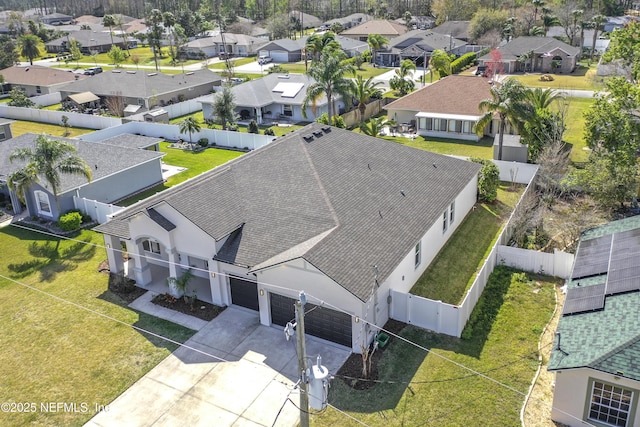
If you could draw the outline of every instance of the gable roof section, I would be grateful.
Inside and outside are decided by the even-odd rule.
[[[113,145],[130,148],[144,149],[155,145],[162,141],[162,138],[149,137],[147,136],[124,133],[113,137],[100,141],[100,143]]]
[[[478,108],[479,102],[490,97],[490,86],[487,79],[481,77],[473,76],[451,75],[439,80],[434,83],[409,94],[385,106],[386,110],[407,110],[421,112],[477,116],[482,114]]]
[[[576,56],[580,53],[580,48],[571,46],[568,44],[551,37],[522,36],[516,38],[504,45],[498,48],[502,56],[502,60],[516,60],[522,55],[532,51],[536,54],[543,55],[554,50],[559,49],[563,51],[570,56]],[[480,60],[493,60],[490,53],[478,58]]]
[[[605,295],[604,308],[591,311],[578,312],[571,314],[564,314],[560,319],[557,330],[560,335],[560,350],[556,340],[548,365],[549,371],[577,368],[589,368],[640,381],[640,291]],[[582,233],[580,245],[588,241],[626,231],[640,229],[640,216],[635,216],[596,227]],[[606,283],[608,272],[603,274],[568,281],[568,289],[585,288]],[[636,238],[632,246],[635,251],[640,247],[640,238]],[[579,261],[580,246],[576,258],[576,265]]]
[[[4,77],[6,83],[14,85],[28,85],[49,86],[73,82],[80,79],[84,79],[89,76],[75,74],[64,70],[36,65],[28,65],[26,66],[13,66],[0,70],[0,74]]]
[[[447,21],[433,29],[434,32],[444,34],[451,35],[452,37],[467,40],[469,39],[469,35],[468,30],[470,25],[470,21]]]
[[[47,135],[48,138],[67,142],[75,147],[79,156],[89,165],[92,171],[92,181],[94,182],[135,166],[162,157],[164,153],[146,150],[133,149],[105,144],[52,136]],[[0,173],[7,176],[24,166],[20,161],[9,162],[9,156],[16,148],[34,148],[35,140],[39,135],[31,133],[27,133],[0,143]],[[87,180],[81,176],[61,174],[60,194],[88,184]]]
[[[341,35],[345,36],[371,34],[379,34],[389,38],[390,37],[396,37],[406,33],[407,29],[404,25],[388,20],[370,20],[342,32]]]
[[[463,46],[467,43],[462,40],[458,39],[447,34],[438,33],[431,30],[421,30],[412,30],[391,40],[380,52],[387,52],[398,53],[412,46],[417,47],[424,52],[432,52],[437,49],[446,49]]]
[[[113,220],[96,228],[100,232],[130,238],[124,226],[128,218],[160,203],[167,203],[217,241],[229,236],[215,259],[248,267],[266,268],[294,257],[302,257],[363,301],[370,295],[372,279],[371,265],[377,265],[383,281],[410,251],[458,194],[478,173],[480,165],[343,130],[314,123],[277,139],[272,143],[213,170],[146,199],[116,215]]]
[[[241,107],[252,107],[256,108],[270,105],[274,103],[280,104],[301,105],[306,95],[307,87],[315,82],[312,78],[304,74],[295,74],[281,75],[274,73],[258,79],[251,80],[240,85],[233,86],[232,89],[236,106]],[[283,83],[285,85],[300,87],[297,91],[294,96],[288,96],[290,92],[274,91],[277,86],[283,87]],[[214,95],[204,97],[199,101],[203,103],[212,103],[214,99]],[[325,95],[317,100],[316,105],[321,106],[327,104],[327,99]]]
[[[278,39],[270,42],[259,48],[262,50],[284,50],[290,53],[295,52],[299,52],[304,48],[306,39],[299,39],[295,40],[287,39]]]
[[[192,86],[198,86],[210,83],[212,86],[221,82],[221,76],[207,69],[203,69],[187,73],[172,75],[161,73],[131,70],[127,71],[114,70],[101,73],[84,80],[73,82],[60,88],[61,91],[76,93],[91,92],[100,96],[120,96],[146,98],[179,90]]]

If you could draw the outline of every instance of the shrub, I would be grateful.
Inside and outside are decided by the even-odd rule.
[[[82,211],[77,209],[74,209],[67,211],[63,214],[66,214],[76,212],[80,214],[82,219],[82,223],[89,223],[93,221],[93,218],[89,215]]]
[[[206,148],[209,144],[209,142],[207,138],[200,138],[198,141],[198,145],[199,145],[204,148]]]
[[[267,128],[266,130],[265,128],[264,135],[266,135],[275,136],[275,132],[271,128]]]
[[[255,120],[251,120],[248,126],[248,133],[259,134],[259,128],[257,123]]]
[[[547,82],[552,81],[554,80],[553,76],[549,74],[545,74],[541,76],[540,76],[539,80]]]
[[[470,64],[475,63],[476,59],[476,52],[472,52],[465,54],[451,62],[451,73],[454,74],[458,73]]]
[[[60,217],[58,222],[61,229],[65,231],[73,231],[79,228],[82,221],[82,215],[78,212],[70,212],[65,214]]]
[[[497,190],[500,184],[499,171],[498,167],[493,162],[489,160],[477,158],[473,158],[470,160],[483,165],[479,175],[478,182],[478,195],[481,200],[487,202],[494,202],[497,198]]]

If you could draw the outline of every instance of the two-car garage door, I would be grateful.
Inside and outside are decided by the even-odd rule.
[[[352,348],[352,325],[351,316],[345,313],[319,306],[309,303],[305,303],[305,333],[311,335],[347,346]],[[295,320],[295,310],[294,305],[295,301],[293,298],[271,293],[270,300],[271,320],[273,324],[284,326],[289,322]]]

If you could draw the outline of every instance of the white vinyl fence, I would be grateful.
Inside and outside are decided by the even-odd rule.
[[[60,103],[62,99],[60,92],[55,92],[53,93],[47,94],[30,97],[29,99],[35,103],[35,105],[44,106],[48,106]]]
[[[188,141],[188,135],[181,134],[178,125],[172,125],[156,123],[142,122],[129,122],[116,127],[101,130],[88,134],[80,136],[81,139],[97,142],[125,133],[136,134],[160,138],[166,140],[175,141],[181,138]],[[203,128],[199,132],[192,133],[192,140],[197,141],[201,138],[207,138],[210,144],[214,143],[218,146],[224,148],[232,148],[253,150],[261,147],[273,141],[274,137],[265,135],[252,134],[241,132],[235,132]]]
[[[108,117],[78,113],[61,111],[57,111],[20,107],[15,107],[4,105],[0,105],[0,117],[18,120],[23,120],[57,125],[61,125],[62,116],[68,116],[70,126],[92,129],[102,129],[115,126],[122,124],[121,118]],[[37,132],[37,127],[35,127],[34,132]],[[61,132],[63,131],[61,126]]]
[[[455,305],[433,300],[403,292],[391,291],[391,307],[390,318],[440,333],[460,337],[467,322],[487,283],[489,277],[496,265],[502,264],[537,273],[542,272],[546,274],[564,278],[569,277],[573,263],[573,255],[558,251],[553,254],[541,253],[536,251],[514,248],[506,246],[510,238],[510,221],[521,207],[521,202],[528,192],[533,190],[532,183],[538,168],[534,165],[495,161],[499,168],[501,179],[521,183],[528,183],[527,187],[510,218],[497,240],[460,305]]]
[[[92,217],[94,221],[96,221],[101,224],[105,223],[109,220],[108,216],[116,213],[125,208],[111,204],[107,204],[94,200],[76,197],[74,195],[73,199],[75,208]]]

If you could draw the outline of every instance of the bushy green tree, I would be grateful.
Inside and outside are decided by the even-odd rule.
[[[213,110],[219,124],[222,126],[223,130],[226,130],[229,124],[233,125],[236,121],[237,116],[235,112],[236,105],[234,100],[234,96],[229,86],[225,86],[222,90],[215,95],[213,105]]]
[[[497,199],[497,190],[500,184],[499,171],[498,167],[493,162],[489,160],[477,158],[472,158],[471,160],[482,165],[478,179],[478,195],[481,201],[492,202]]]
[[[18,47],[21,55],[29,60],[31,65],[33,65],[33,59],[34,59],[40,56],[39,45],[41,41],[36,35],[30,34],[26,34],[18,37]]]
[[[119,68],[121,63],[125,61],[126,57],[125,53],[119,46],[113,45],[107,54],[107,55],[111,60],[117,69],[118,68]]]
[[[474,15],[469,24],[469,35],[472,40],[476,41],[482,38],[484,35],[493,31],[500,33],[506,24],[507,15],[506,11],[484,8],[480,8]]]
[[[36,104],[28,98],[25,93],[20,87],[16,86],[11,90],[9,94],[11,99],[7,105],[18,107],[32,107]]]

